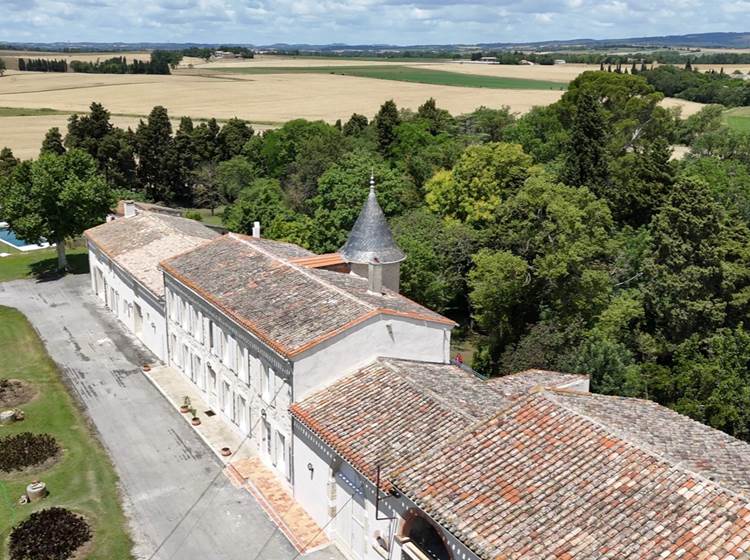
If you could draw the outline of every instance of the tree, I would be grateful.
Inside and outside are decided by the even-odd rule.
[[[426,102],[419,107],[417,111],[416,118],[425,122],[430,133],[434,135],[447,131],[454,125],[454,119],[447,110],[437,108],[435,98],[429,98]]]
[[[11,149],[7,147],[3,147],[0,151],[0,178],[9,175],[12,171],[20,162],[13,154]]]
[[[375,118],[375,124],[377,132],[378,148],[381,154],[387,157],[390,153],[390,149],[396,138],[396,128],[400,123],[400,119],[397,107],[393,100],[387,100],[381,107]]]
[[[223,126],[217,136],[217,141],[221,150],[219,156],[220,160],[228,160],[236,156],[240,155],[244,146],[250,138],[254,135],[254,131],[252,127],[247,121],[236,118],[231,118]]]
[[[58,269],[63,270],[67,267],[65,248],[67,240],[104,221],[113,202],[110,190],[105,180],[98,173],[96,163],[90,155],[79,149],[73,149],[61,156],[49,153],[42,154],[34,163],[26,162],[15,167],[9,179],[3,183],[0,192],[0,201],[5,219],[16,234],[25,239],[36,242],[44,239],[57,245]]]
[[[158,106],[153,108],[146,122],[140,121],[135,135],[138,155],[138,178],[148,197],[156,201],[169,202],[187,197],[184,191],[187,184],[186,178],[180,173],[179,159],[174,149],[174,141],[172,137],[172,128],[167,111],[164,107]]]
[[[94,159],[98,161],[98,152],[99,142],[114,129],[110,121],[110,113],[99,103],[93,102],[90,106],[90,111],[88,115],[79,116],[75,114],[70,117],[68,123],[68,132],[65,139],[65,145],[69,148],[81,148],[88,152]]]
[[[218,177],[216,164],[212,162],[207,162],[202,165],[191,173],[192,197],[195,204],[200,208],[209,208],[213,217],[215,209],[222,203],[222,197],[218,185]]]
[[[446,218],[455,219],[476,227],[493,222],[497,211],[503,200],[512,194],[529,176],[533,161],[531,157],[525,153],[520,145],[503,143],[490,143],[467,147],[451,171],[440,171],[425,184],[425,200],[431,210]]]
[[[438,312],[465,315],[468,309],[467,287],[466,280],[468,272],[472,265],[471,257],[478,245],[476,233],[470,228],[458,223],[448,223],[430,212],[425,207],[420,207],[394,218],[391,224],[394,238],[407,257],[401,266],[400,289],[403,294]]]
[[[469,114],[458,118],[464,133],[478,135],[484,140],[491,142],[498,142],[502,140],[505,131],[515,120],[514,116],[510,113],[510,109],[507,105],[499,109],[493,109],[482,106]]]
[[[252,233],[254,221],[260,222],[261,226],[267,229],[272,229],[273,222],[284,217],[286,210],[283,199],[283,194],[279,181],[274,179],[258,179],[242,190],[234,204],[225,210],[223,221],[225,226],[232,231],[248,234]]]
[[[665,204],[654,217],[650,226],[654,246],[653,255],[647,264],[648,289],[645,294],[645,304],[653,325],[654,332],[668,343],[679,343],[694,334],[707,333],[723,325],[727,311],[727,303],[723,289],[722,275],[725,253],[726,229],[723,223],[724,213],[711,196],[707,186],[698,180],[682,179],[676,183]]]
[[[59,128],[53,126],[46,134],[45,138],[44,138],[40,152],[41,154],[50,153],[58,155],[61,155],[65,153],[65,148],[63,144],[63,140]]]
[[[219,163],[216,169],[216,186],[223,203],[228,204],[232,204],[237,198],[242,190],[246,188],[258,178],[258,173],[254,166],[241,156],[237,156],[229,160]]]
[[[524,327],[530,309],[524,303],[529,290],[529,266],[525,260],[507,251],[493,251],[483,248],[474,257],[474,268],[470,271],[468,282],[470,290],[469,297],[473,310],[473,317],[479,326],[488,336],[488,351],[491,359],[485,361],[484,367],[490,367],[489,373],[497,370],[497,358],[506,345],[518,339]]]
[[[578,96],[574,120],[571,129],[571,133],[565,151],[565,159],[561,175],[562,181],[572,186],[587,186],[598,194],[603,194],[606,188],[609,176],[607,146],[607,133],[605,120],[600,104],[593,94],[587,91],[583,91]]]
[[[0,76],[1,78],[4,74],[6,70],[6,64],[4,59],[0,58]]]
[[[344,125],[342,129],[344,136],[359,136],[368,126],[368,120],[366,116],[360,114],[354,113]]]
[[[374,174],[378,200],[386,216],[391,217],[402,213],[419,204],[419,195],[409,178],[367,152],[359,150],[343,156],[340,161],[329,167],[319,180],[317,195],[308,201],[308,206],[315,222],[315,237],[311,248],[319,253],[337,251],[344,243],[360,212],[368,193],[368,181],[370,174]]]
[[[667,403],[678,411],[708,425],[745,440],[750,439],[750,334],[741,325],[734,329],[722,328],[705,337],[695,334],[678,348],[675,358],[676,364],[674,369],[675,377],[673,385],[675,391]]]

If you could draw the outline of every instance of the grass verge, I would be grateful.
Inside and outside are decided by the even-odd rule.
[[[750,132],[750,107],[739,107],[725,111],[722,118],[723,122],[732,129],[741,132]]]
[[[30,278],[45,279],[56,276],[57,260],[56,249],[40,249],[35,251],[23,252],[12,249],[3,242],[0,246],[0,252],[7,252],[12,254],[7,257],[0,258],[0,282]],[[88,259],[86,247],[68,249],[67,254],[70,272],[75,274],[88,273]]]
[[[566,89],[566,85],[556,82],[505,77],[477,75],[397,65],[372,65],[367,66],[273,67],[221,67],[210,69],[215,72],[249,74],[289,74],[304,73],[329,74],[398,81],[461,87],[500,89],[559,90]]]
[[[132,543],[126,531],[126,520],[119,502],[116,475],[107,455],[87,426],[84,418],[63,384],[56,366],[49,357],[35,331],[23,315],[15,309],[0,306],[0,353],[3,357],[2,376],[30,381],[39,393],[30,403],[19,406],[26,414],[26,420],[0,429],[0,435],[5,436],[24,431],[52,433],[63,449],[63,458],[49,469],[31,474],[0,473],[0,559],[7,559],[7,541],[11,528],[35,511],[53,506],[64,507],[84,515],[92,527],[93,537],[91,552],[85,557],[90,560],[130,559]],[[18,505],[16,501],[32,478],[46,481],[51,494],[45,499],[32,505]]]
[[[39,116],[67,114],[71,114],[70,112],[57,110],[49,108],[24,108],[0,107],[0,117],[12,117],[35,116]]]

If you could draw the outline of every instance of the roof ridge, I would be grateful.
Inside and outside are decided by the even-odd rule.
[[[699,480],[746,502],[750,501],[750,496],[725,485],[684,465],[684,461],[675,461],[670,459],[664,454],[652,448],[646,443],[640,441],[636,438],[628,437],[624,431],[612,427],[558,400],[554,400],[549,397],[549,393],[570,396],[571,392],[561,391],[551,388],[540,392],[540,396],[573,414],[597,426],[628,445],[654,458]],[[601,396],[609,396],[589,393],[576,393],[573,395],[589,399],[592,395]],[[627,399],[629,397],[611,396],[615,398]],[[647,402],[657,404],[652,401]],[[685,417],[694,422],[694,420]]]
[[[251,242],[247,239],[238,236],[234,233],[227,234],[233,239],[235,239],[253,248],[267,257],[299,272],[308,278],[323,286],[328,288],[353,301],[362,305],[371,311],[377,311],[379,308],[374,305],[369,303],[313,274],[303,267],[281,258],[256,244]]]
[[[377,360],[406,382],[410,386],[416,389],[423,394],[428,394],[430,398],[443,407],[447,408],[453,412],[458,414],[473,423],[481,419],[457,407],[452,406],[440,395],[427,386],[418,384],[394,365],[385,361],[387,358],[381,357]],[[440,364],[443,365],[453,365],[451,364]]]

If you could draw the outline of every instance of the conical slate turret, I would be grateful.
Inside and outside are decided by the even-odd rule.
[[[339,252],[346,261],[360,264],[377,263],[384,264],[397,263],[402,261],[407,257],[394,241],[391,231],[383,212],[377,201],[375,190],[374,177],[371,177],[369,195],[357,220],[348,237],[347,241]]]

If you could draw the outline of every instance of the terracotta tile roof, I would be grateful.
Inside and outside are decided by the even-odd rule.
[[[328,444],[370,480],[375,481],[377,465],[381,466],[381,478],[408,456],[424,451],[504,407],[520,394],[514,391],[523,375],[513,376],[512,386],[503,386],[503,378],[492,382],[485,381],[453,365],[381,358],[364,368],[342,379],[291,407],[292,414]],[[556,375],[552,382],[578,380],[579,376]]]
[[[383,314],[396,315],[453,326],[453,322],[393,292],[386,291],[383,295],[367,293],[367,279],[352,275],[317,269],[310,269],[291,263],[291,259],[311,256],[310,252],[290,244],[229,234],[201,247],[162,262],[161,266],[168,273],[229,315],[283,355],[292,357],[370,318]]]
[[[647,400],[599,395],[583,395],[562,393],[551,395],[563,405],[606,426],[625,439],[636,442],[641,447],[666,458],[670,461],[750,497],[750,445],[724,433],[692,420],[669,409]]]
[[[158,213],[144,212],[132,217],[121,218],[99,225],[84,232],[86,238],[121,267],[132,275],[159,298],[164,295],[163,277],[158,265],[161,260],[195,248],[220,235],[196,221]]]
[[[492,385],[498,390],[504,393],[507,391],[511,395],[518,395],[527,392],[536,386],[542,386],[550,388],[574,388],[583,384],[588,385],[589,376],[585,375],[571,374],[545,370],[531,369],[516,373],[488,379],[488,383]]]
[[[659,558],[720,559],[744,558],[750,548],[750,504],[747,496],[736,492],[748,482],[724,484],[693,471],[698,448],[708,455],[718,446],[721,451],[730,447],[745,468],[745,479],[750,478],[747,460],[749,445],[739,442],[729,446],[727,436],[709,428],[697,429],[691,420],[638,400],[551,391],[538,391],[519,398],[502,411],[437,444],[428,452],[415,454],[392,474],[392,482],[437,522],[446,528],[481,558],[519,560],[550,558],[588,559],[611,558],[655,559]],[[681,427],[685,441],[672,447],[659,442],[665,434],[674,442]],[[679,460],[679,452],[695,446],[687,465]],[[642,413],[645,417],[630,425]]]
[[[290,261],[295,264],[309,268],[322,268],[337,265],[347,264],[347,261],[338,253],[329,253],[331,254],[315,255],[308,257],[297,258]]]

